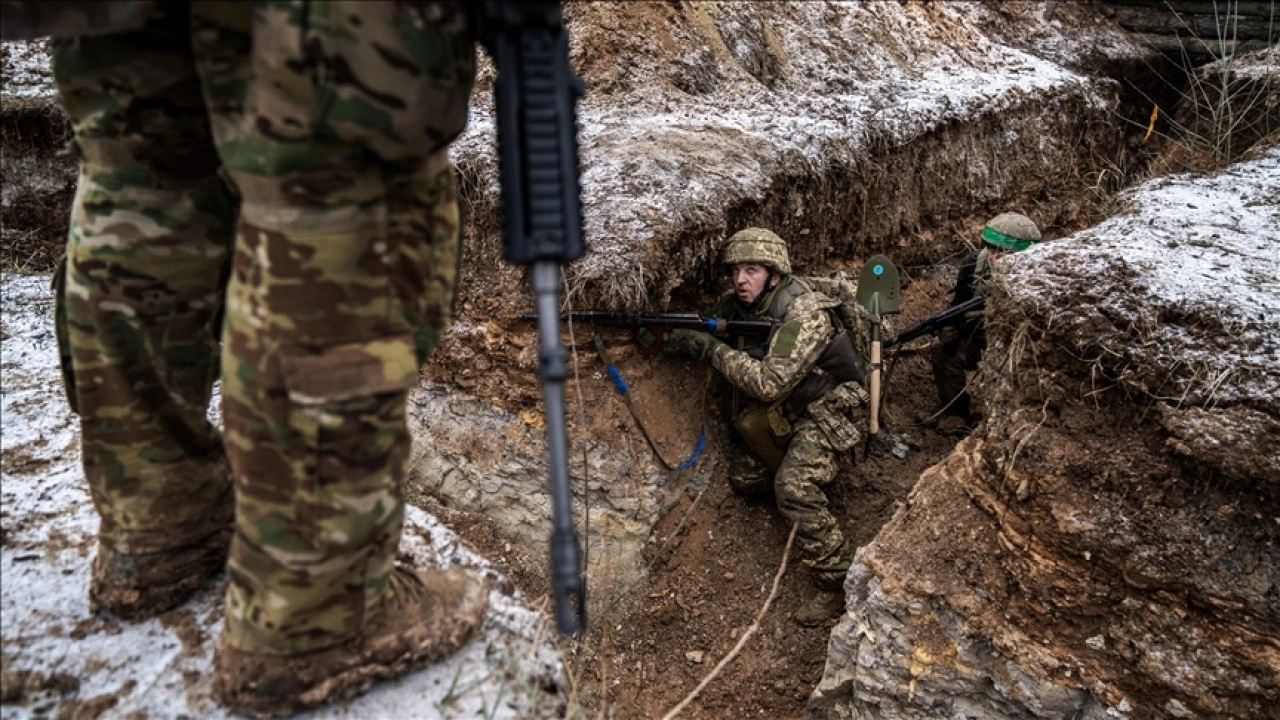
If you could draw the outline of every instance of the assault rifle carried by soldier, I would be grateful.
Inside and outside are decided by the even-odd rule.
[[[899,346],[921,337],[935,335],[958,320],[965,319],[970,313],[982,311],[985,306],[985,296],[976,296],[956,306],[951,306],[900,331],[883,342],[886,349]]]
[[[772,320],[733,320],[694,313],[652,313],[640,311],[611,311],[590,310],[570,312],[562,316],[561,321],[583,323],[591,326],[622,327],[637,330],[647,329],[654,339],[661,339],[663,333],[670,330],[683,330],[704,331],[722,338],[744,337],[757,338],[767,337],[780,323]],[[538,319],[536,314],[521,314],[518,319],[526,321]]]

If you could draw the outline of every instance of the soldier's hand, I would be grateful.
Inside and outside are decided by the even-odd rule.
[[[707,358],[712,352],[717,341],[713,336],[706,332],[680,329],[675,329],[667,333],[663,345],[663,349],[666,353],[686,355],[699,360]]]
[[[635,332],[635,338],[637,343],[647,350],[652,351],[657,351],[663,342],[664,330],[660,328],[652,329],[645,327],[638,327]]]
[[[959,331],[953,326],[945,326],[940,329],[937,336],[940,343],[944,345],[954,342],[959,338]]]

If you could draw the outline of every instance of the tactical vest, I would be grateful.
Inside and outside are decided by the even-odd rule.
[[[848,333],[833,312],[839,301],[831,300],[830,305],[821,308],[829,317],[837,333],[808,374],[791,392],[780,406],[789,422],[802,416],[809,404],[844,382],[855,381],[862,385],[866,385],[865,366]],[[814,291],[803,278],[794,275],[785,277],[766,299],[766,306],[756,313],[760,317],[783,321],[792,303],[798,298]],[[753,359],[763,360],[768,348],[768,339],[742,347]]]
[[[984,248],[979,251],[975,260],[975,265],[972,285],[974,296],[981,295],[986,296],[991,277],[989,259],[989,250]]]

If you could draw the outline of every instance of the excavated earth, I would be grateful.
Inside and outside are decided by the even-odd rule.
[[[1227,161],[1280,128],[1274,45],[1239,75],[1250,128],[1225,158],[1203,143],[1217,124],[1193,102],[1195,86],[1175,63],[1120,26],[1109,3],[904,2],[568,3],[574,65],[589,89],[579,108],[588,253],[565,268],[566,309],[697,310],[724,288],[715,258],[728,233],[756,224],[785,236],[802,273],[855,275],[869,255],[887,253],[902,272],[904,311],[889,322],[901,328],[945,306],[957,266],[986,217],[1012,208],[1033,217],[1051,242],[1011,259],[990,305],[993,344],[973,384],[987,421],[962,443],[933,430],[934,393],[922,343],[902,348],[889,360],[884,436],[846,458],[830,502],[858,556],[847,581],[849,608],[833,627],[802,629],[789,619],[810,589],[775,507],[733,496],[725,481],[723,393],[704,365],[640,353],[626,329],[569,326],[562,338],[572,349],[567,401],[574,507],[587,559],[589,633],[558,643],[565,669],[547,689],[568,716],[727,718],[1184,718],[1273,718],[1280,699],[1275,536],[1277,532],[1277,275],[1280,169],[1275,151],[1257,151],[1221,174],[1160,180],[1116,194],[1143,174]],[[452,151],[463,182],[466,241],[457,316],[409,402],[415,433],[410,499],[446,524],[537,607],[546,607],[550,505],[535,334],[518,316],[532,307],[523,271],[501,261],[490,68],[482,68],[468,131]],[[69,167],[53,151],[64,135],[47,96],[27,106],[5,100],[5,269],[38,269],[66,227],[58,213],[27,221],[15,209],[15,138],[49,136],[29,149],[38,179],[21,186],[42,204],[66,204]],[[595,331],[630,386],[629,403],[617,394],[593,345]]]

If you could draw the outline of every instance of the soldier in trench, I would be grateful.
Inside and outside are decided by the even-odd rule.
[[[980,312],[971,316],[959,318],[941,329],[930,347],[930,360],[941,409],[937,429],[944,434],[967,434],[976,426],[978,419],[971,406],[971,398],[966,388],[968,371],[976,370],[986,345],[985,326]],[[981,235],[983,247],[969,254],[962,264],[953,292],[951,308],[978,296],[985,296],[991,280],[991,268],[1004,252],[1018,252],[1041,240],[1041,233],[1033,221],[1020,213],[1001,213],[985,224]]]
[[[128,620],[151,618],[186,601],[201,586],[227,569],[224,623],[214,659],[212,684],[217,700],[236,711],[271,716],[363,692],[374,680],[402,674],[454,651],[474,633],[487,611],[487,585],[468,571],[412,570],[395,564],[404,513],[402,483],[409,446],[405,399],[450,313],[455,287],[459,231],[455,178],[445,150],[465,125],[476,59],[462,3],[446,2],[3,2],[5,39],[54,35],[52,69],[60,101],[70,118],[81,168],[64,263],[55,275],[57,326],[68,398],[80,421],[83,467],[100,523],[88,594],[93,611]],[[221,367],[224,437],[207,421],[206,409]]]
[[[767,339],[734,347],[705,332],[677,330],[665,334],[662,346],[665,351],[710,361],[735,389],[732,415],[733,445],[728,478],[734,491],[746,495],[773,495],[781,513],[796,526],[801,559],[810,570],[816,589],[793,617],[802,626],[817,626],[840,614],[845,607],[844,579],[851,561],[851,550],[829,508],[824,489],[836,479],[839,455],[849,452],[863,436],[861,428],[868,397],[862,385],[864,366],[853,339],[834,312],[839,302],[817,288],[821,280],[793,275],[786,243],[767,229],[749,228],[730,237],[722,261],[731,271],[734,291],[724,296],[711,311],[712,316],[727,319],[769,319],[780,323]]]

